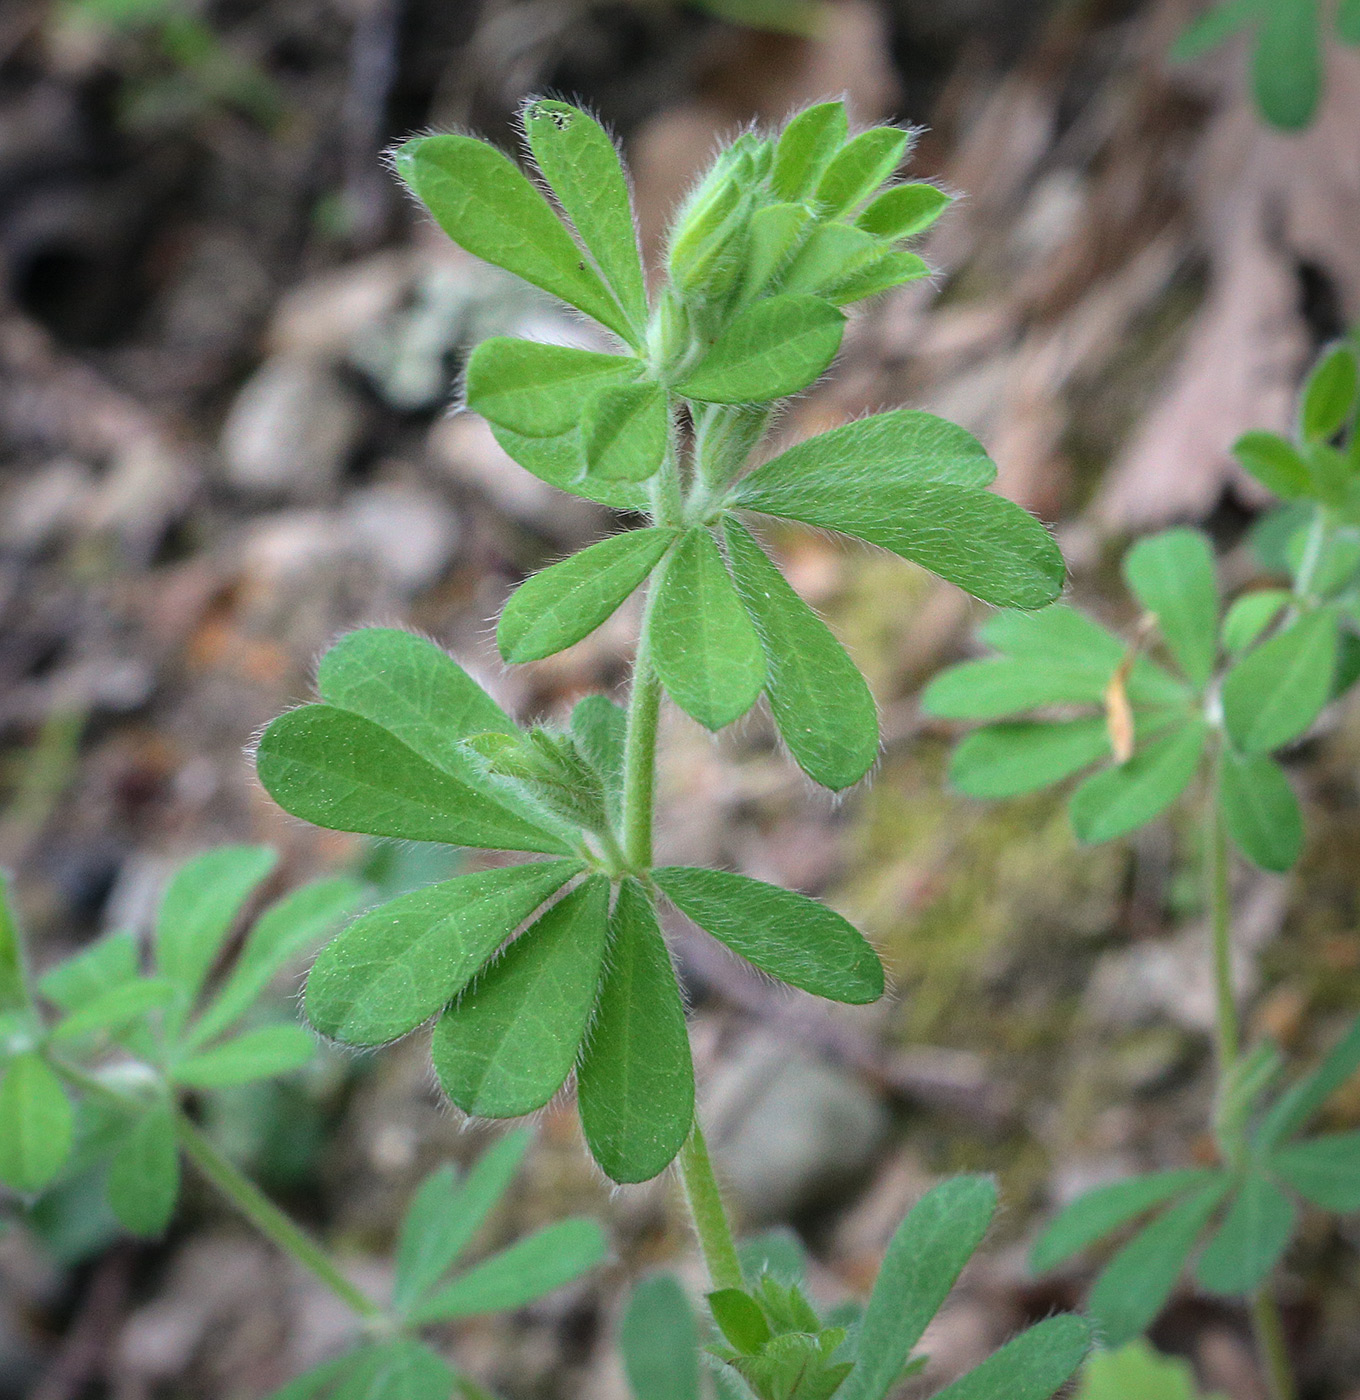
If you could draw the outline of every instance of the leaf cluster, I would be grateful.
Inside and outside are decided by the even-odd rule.
[[[1214,1128],[1222,1163],[1216,1167],[1167,1170],[1125,1179],[1083,1194],[1061,1211],[1033,1247],[1031,1265],[1046,1272],[1134,1222],[1145,1221],[1104,1266],[1090,1293],[1089,1308],[1109,1345],[1117,1346],[1143,1331],[1160,1312],[1192,1254],[1196,1281],[1208,1292],[1233,1298],[1253,1295],[1283,1255],[1297,1229],[1299,1199],[1338,1215],[1360,1211],[1360,1131],[1300,1137],[1327,1099],[1360,1068],[1360,1023],[1359,1019],[1319,1066],[1278,1095],[1269,1094],[1281,1067],[1278,1052],[1265,1042],[1238,1064],[1221,1091]]]
[[[583,1124],[595,1159],[615,1181],[645,1180],[666,1168],[687,1136],[693,1116],[693,1074],[680,990],[658,922],[657,905],[667,902],[762,972],[808,992],[848,1003],[873,1001],[883,990],[882,965],[860,934],[840,916],[812,899],[735,874],[680,867],[633,870],[623,860],[618,829],[625,739],[624,712],[603,696],[580,701],[565,729],[520,729],[455,661],[428,641],[391,629],[364,629],[342,639],[320,662],[320,702],[286,713],[265,730],[256,752],[260,780],[286,811],[337,830],[552,856],[465,874],[396,897],[362,914],[322,951],[306,983],[305,1013],[320,1033],[353,1047],[387,1044],[434,1020],[431,1056],[448,1098],[470,1115],[499,1118],[527,1114],[546,1104],[575,1072]]]
[[[144,967],[137,938],[127,931],[107,935],[29,983],[12,915],[6,906],[0,928],[0,1182],[30,1197],[59,1180],[103,1165],[106,1197],[118,1222],[135,1234],[156,1235],[165,1229],[180,1193],[179,1101],[187,1093],[245,1084],[293,1072],[312,1060],[316,1039],[296,1023],[260,1017],[260,997],[280,972],[308,952],[361,901],[362,886],[345,876],[306,885],[265,908],[250,928],[224,977],[211,976],[241,916],[275,865],[276,853],[260,846],[228,846],[214,849],[184,864],[170,880],[156,916],[150,967]]]
[[[416,1336],[421,1327],[523,1307],[599,1265],[608,1251],[597,1223],[577,1217],[552,1224],[451,1275],[451,1271],[509,1189],[532,1136],[520,1129],[500,1139],[461,1180],[452,1165],[438,1168],[419,1187],[405,1216],[398,1239],[391,1310],[378,1337],[308,1371],[275,1393],[273,1400],[411,1400],[460,1395],[466,1400],[485,1400],[483,1392]]]
[[[1244,30],[1251,34],[1250,83],[1257,108],[1266,121],[1282,131],[1298,131],[1312,125],[1324,86],[1325,34],[1330,26],[1346,45],[1360,45],[1360,0],[1219,0],[1218,4],[1186,28],[1172,47],[1172,59],[1183,63],[1197,58]]]
[[[995,1186],[988,1178],[967,1176],[950,1179],[924,1195],[895,1232],[866,1307],[846,1307],[822,1318],[806,1298],[805,1262],[796,1243],[783,1237],[753,1242],[744,1251],[745,1287],[722,1290],[707,1296],[716,1329],[705,1339],[679,1283],[665,1274],[643,1280],[633,1293],[620,1331],[620,1348],[636,1400],[699,1400],[707,1377],[720,1400],[882,1400],[926,1363],[914,1350],[987,1230],[997,1206]],[[1065,1315],[1047,1320],[1018,1335],[971,1372],[936,1393],[938,1400],[1046,1400],[1070,1378],[1089,1351],[1092,1330],[1083,1319]]]

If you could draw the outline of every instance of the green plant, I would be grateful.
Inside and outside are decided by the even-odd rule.
[[[1252,31],[1251,87],[1258,110],[1268,123],[1284,131],[1298,131],[1312,124],[1322,95],[1324,80],[1324,34],[1330,19],[1340,40],[1350,45],[1360,45],[1360,0],[1288,0],[1219,0],[1218,4],[1189,26],[1172,46],[1172,61],[1187,62],[1197,59],[1242,30]]]
[[[1207,1291],[1250,1300],[1264,1361],[1278,1397],[1293,1391],[1268,1278],[1295,1233],[1297,1195],[1328,1211],[1360,1210],[1360,1133],[1297,1139],[1329,1095],[1360,1067],[1360,1021],[1315,1071],[1272,1100],[1282,1057],[1265,1041],[1244,1052],[1232,982],[1228,843],[1264,870],[1285,871],[1298,859],[1304,836],[1299,804],[1274,753],[1302,738],[1323,709],[1360,676],[1360,433],[1360,358],[1344,343],[1321,357],[1302,394],[1297,443],[1260,431],[1246,434],[1234,448],[1245,469],[1291,502],[1258,528],[1258,546],[1292,583],[1248,592],[1222,611],[1210,542],[1201,532],[1178,528],[1138,542],[1124,558],[1124,576],[1145,617],[1128,645],[1085,615],[1062,605],[1028,615],[999,614],[982,633],[1000,656],[960,664],[935,679],[922,696],[923,708],[941,718],[993,721],[961,740],[949,766],[954,786],[975,798],[1000,798],[1036,791],[1095,768],[1074,790],[1068,810],[1079,841],[1115,840],[1155,819],[1189,791],[1201,804],[1217,1013],[1218,1086],[1213,1124],[1221,1165],[1163,1172],[1122,1181],[1080,1197],[1058,1216],[1034,1248],[1034,1267],[1048,1269],[1135,1220],[1156,1214],[1110,1261],[1093,1288],[1090,1307],[1112,1345],[1136,1335],[1155,1318],[1205,1231],[1211,1232],[1196,1265],[1196,1278]]]
[[[156,1236],[167,1230],[180,1194],[180,1159],[184,1155],[252,1225],[329,1287],[365,1323],[364,1343],[285,1388],[283,1396],[361,1395],[367,1400],[447,1396],[456,1382],[470,1400],[484,1394],[417,1339],[421,1328],[444,1320],[515,1308],[582,1274],[605,1257],[604,1240],[595,1222],[573,1218],[548,1227],[451,1278],[446,1275],[508,1186],[528,1144],[528,1133],[511,1133],[485,1154],[461,1184],[447,1166],[426,1179],[411,1204],[399,1243],[392,1303],[385,1309],[355,1286],[318,1245],[258,1190],[194,1122],[186,1102],[192,1095],[275,1077],[304,1067],[318,1048],[312,1035],[292,1021],[261,1018],[260,997],[272,980],[361,902],[364,887],[346,876],[307,885],[267,907],[254,922],[225,977],[210,976],[245,907],[272,869],[276,854],[263,846],[220,847],[186,863],[171,880],[157,914],[152,971],[144,973],[137,941],[129,932],[109,935],[31,981],[10,905],[0,894],[0,1181],[29,1201],[73,1178],[100,1169],[107,1201],[120,1225],[135,1236]]]
[[[1140,1339],[1125,1344],[1116,1350],[1096,1353],[1088,1360],[1073,1400],[1201,1400],[1190,1366],[1184,1361],[1163,1356]],[[1205,1400],[1224,1400],[1214,1395]]]
[[[858,1331],[823,1326],[796,1286],[747,1284],[694,1112],[694,1082],[683,1005],[657,912],[667,902],[767,975],[832,1001],[870,1003],[883,993],[883,969],[869,944],[841,915],[803,895],[720,870],[654,866],[652,840],[658,722],[662,695],[713,731],[743,716],[764,694],[792,758],[819,784],[842,790],[865,776],[878,750],[877,714],[865,681],[828,629],[792,589],[745,522],[763,515],[835,531],[895,551],[995,604],[1037,608],[1054,600],[1065,576],[1060,554],[1040,523],[988,489],[996,470],[981,445],[962,429],[923,412],[885,412],[810,439],[749,470],[781,402],[811,386],[838,353],[847,305],[927,273],[904,242],[934,221],[948,200],[930,185],[892,183],[910,136],[889,126],[850,135],[840,102],[804,110],[774,136],[749,131],[721,153],[682,207],[669,237],[664,285],[648,298],[625,174],[610,136],[586,113],[562,102],[532,101],[523,111],[524,138],[556,205],[499,150],[465,135],[419,137],[395,153],[398,173],[455,242],[572,305],[599,325],[610,348],[593,350],[497,338],[480,343],[467,364],[464,396],[512,458],[543,479],[643,521],[528,579],[503,610],[496,637],[507,662],[531,662],[579,642],[642,587],[647,593],[627,712],[602,695],[580,701],[566,726],[518,727],[442,649],[401,631],[367,628],[344,637],[320,662],[317,702],[278,717],[258,741],[260,781],[288,812],[332,829],[547,857],[472,872],[401,896],[355,920],[319,955],[306,985],[306,1014],[320,1032],[350,1046],[384,1045],[434,1020],[432,1062],[448,1098],[470,1115],[513,1118],[545,1105],[575,1073],[583,1133],[599,1166],[619,1183],[653,1178],[677,1158],[709,1274],[727,1384],[770,1400],[876,1400],[894,1384],[924,1326],[985,1231],[996,1202],[990,1181],[966,1177],[938,1187],[907,1217]],[[958,1396],[1047,1396],[1075,1369],[1089,1342],[1085,1322],[1069,1317],[1028,1331],[951,1393]]]

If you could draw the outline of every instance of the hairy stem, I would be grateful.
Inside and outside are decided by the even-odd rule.
[[[176,1127],[181,1146],[202,1173],[241,1213],[250,1223],[278,1247],[307,1269],[360,1317],[373,1320],[383,1317],[383,1310],[342,1274],[319,1245],[306,1234],[227,1159],[213,1145],[181,1112],[176,1112]]]
[[[1253,1331],[1265,1374],[1268,1392],[1272,1400],[1295,1400],[1297,1393],[1292,1374],[1279,1308],[1273,1296],[1265,1287],[1252,1296],[1251,1311]]]
[[[623,794],[623,851],[627,862],[635,872],[644,872],[651,866],[657,736],[662,686],[650,660],[649,629],[653,594],[648,598],[635,660],[627,718],[624,759]]]
[[[743,1280],[734,1240],[702,1133],[697,1121],[678,1159],[686,1197],[704,1260],[714,1289],[742,1288]]]

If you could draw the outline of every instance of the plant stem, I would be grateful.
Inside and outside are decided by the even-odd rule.
[[[1295,1400],[1297,1392],[1294,1383],[1278,1305],[1267,1288],[1262,1288],[1251,1298],[1251,1313],[1254,1335],[1265,1373],[1268,1392],[1272,1400]]]
[[[702,1133],[696,1118],[691,1134],[679,1156],[680,1169],[686,1197],[702,1253],[714,1289],[742,1288],[743,1278],[733,1237]]]
[[[282,1250],[310,1271],[359,1316],[368,1319],[383,1318],[383,1310],[345,1277],[316,1242],[306,1234],[227,1159],[213,1145],[181,1112],[176,1112],[176,1129],[182,1147],[206,1178],[233,1203],[251,1224]]]
[[[1224,818],[1217,798],[1219,784],[1216,766],[1208,797],[1208,900],[1210,911],[1215,985],[1216,1045],[1219,1079],[1224,1080],[1238,1060],[1240,1049],[1240,1030],[1232,979],[1231,913],[1229,852]]]
[[[635,660],[626,727],[623,786],[623,845],[625,858],[634,872],[643,873],[651,867],[657,734],[660,714],[661,684],[650,660],[649,627],[653,592],[648,598]]]

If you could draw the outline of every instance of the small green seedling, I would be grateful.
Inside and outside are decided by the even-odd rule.
[[[1124,556],[1124,577],[1145,614],[1134,638],[1127,642],[1063,604],[1032,614],[1000,613],[985,625],[982,637],[1000,655],[955,666],[935,679],[922,696],[923,708],[938,717],[989,722],[959,742],[949,772],[959,791],[989,800],[1034,792],[1086,772],[1068,803],[1073,830],[1083,843],[1109,842],[1152,822],[1188,792],[1202,801],[1217,1004],[1218,1090],[1213,1124],[1220,1166],[1160,1172],[1111,1184],[1081,1197],[1060,1214],[1034,1248],[1034,1266],[1046,1270],[1137,1220],[1152,1217],[1115,1255],[1095,1283],[1089,1306],[1110,1345],[1133,1338],[1154,1320],[1199,1245],[1195,1277],[1211,1293],[1249,1299],[1274,1395],[1288,1397],[1293,1387],[1267,1279],[1296,1234],[1299,1198],[1339,1214],[1360,1210],[1360,1133],[1297,1139],[1324,1101],[1360,1067],[1360,1021],[1315,1072],[1272,1101],[1282,1059],[1267,1041],[1243,1052],[1232,983],[1228,843],[1263,870],[1286,871],[1298,860],[1305,836],[1299,804],[1276,754],[1303,739],[1324,708],[1360,678],[1360,358],[1349,342],[1325,352],[1303,387],[1296,441],[1261,432],[1246,433],[1234,449],[1244,468],[1288,502],[1257,527],[1257,550],[1291,585],[1247,591],[1223,611],[1209,539],[1199,531],[1178,528],[1141,541]]]
[[[1266,121],[1278,129],[1293,132],[1309,127],[1314,119],[1324,89],[1325,35],[1332,26],[1338,38],[1348,45],[1360,45],[1360,0],[1218,0],[1217,4],[1184,31],[1173,46],[1171,57],[1178,62],[1193,61],[1242,31],[1251,32],[1250,84],[1257,108]]]
[[[790,1240],[754,1241],[742,1251],[742,1286],[716,1290],[707,1296],[714,1323],[704,1333],[678,1281],[665,1274],[643,1279],[631,1297],[620,1332],[620,1347],[635,1400],[751,1400],[752,1395],[789,1400],[882,1400],[927,1363],[916,1347],[989,1227],[998,1203],[995,1184],[986,1177],[962,1176],[941,1183],[920,1200],[895,1232],[866,1307],[854,1305],[821,1316],[808,1300],[802,1251]],[[939,1400],[1003,1397],[1007,1400],[1046,1400],[1079,1366],[1092,1344],[1090,1324],[1070,1315],[1051,1318],[1024,1331],[963,1377],[932,1393]]]
[[[626,176],[611,137],[584,110],[537,99],[522,110],[523,133],[543,188],[496,148],[462,134],[415,138],[395,153],[398,174],[456,244],[566,302],[597,325],[597,349],[490,338],[469,356],[463,394],[513,460],[553,485],[624,512],[629,527],[528,579],[504,607],[496,637],[506,662],[541,660],[582,640],[641,589],[646,598],[627,711],[600,695],[580,701],[565,724],[521,728],[439,647],[400,631],[367,628],[344,637],[320,662],[317,702],[281,715],[260,737],[256,762],[262,784],[287,812],[333,829],[531,856],[409,892],[359,917],[320,954],[306,985],[306,1014],[319,1032],[348,1046],[381,1046],[431,1023],[433,1068],[450,1100],[471,1116],[516,1117],[545,1106],[574,1075],[582,1126],[595,1161],[618,1183],[652,1179],[677,1158],[712,1281],[725,1395],[752,1392],[763,1400],[871,1400],[886,1394],[992,1215],[993,1187],[969,1178],[941,1188],[910,1217],[856,1338],[819,1320],[798,1293],[744,1278],[694,1111],[694,1078],[683,1003],[660,921],[669,906],[770,977],[817,996],[859,1005],[883,994],[884,971],[872,947],[840,914],[806,896],[729,872],[654,864],[653,815],[659,710],[663,696],[711,731],[733,724],[764,696],[791,756],[815,782],[840,791],[866,775],[879,749],[876,710],[864,677],[751,532],[765,518],[828,530],[893,551],[994,604],[1036,609],[1054,601],[1065,579],[1062,558],[1041,523],[989,489],[996,470],[980,443],[957,426],[915,410],[883,412],[773,453],[762,447],[782,403],[815,383],[839,352],[848,306],[928,273],[906,242],[929,227],[949,202],[935,187],[895,181],[911,136],[888,125],[851,135],[841,102],[806,109],[775,134],[747,132],[721,152],[679,211],[668,240],[664,281],[648,296]],[[1066,1317],[1019,1338],[950,1395],[1042,1400],[1074,1371],[1089,1344],[1086,1324]]]

